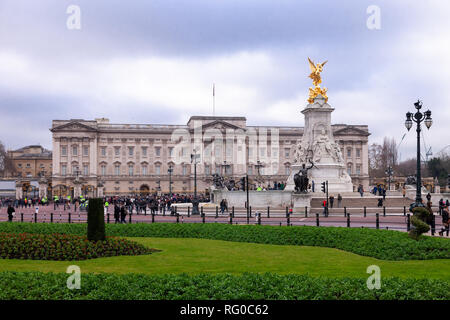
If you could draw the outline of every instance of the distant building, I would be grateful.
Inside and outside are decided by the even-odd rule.
[[[15,150],[9,150],[8,155],[11,159],[14,164],[15,172],[8,172],[5,177],[33,178],[37,178],[43,175],[51,178],[52,172],[52,152],[46,149],[39,145],[31,145]]]
[[[295,143],[303,134],[303,127],[272,126],[247,126],[245,117],[228,117],[192,116],[186,125],[122,124],[111,124],[108,119],[84,120],[80,119],[64,120],[53,120],[51,129],[53,142],[52,177],[53,194],[76,196],[80,194],[92,196],[131,194],[145,194],[156,191],[169,192],[169,180],[172,180],[172,193],[194,192],[194,165],[190,157],[195,148],[200,155],[200,160],[197,166],[197,192],[204,192],[212,185],[212,173],[219,173],[227,179],[237,182],[246,174],[258,185],[272,186],[274,182],[285,182],[290,173]],[[337,124],[332,126],[334,138],[339,145],[355,189],[361,184],[367,189],[369,185],[368,164],[368,138],[369,134],[367,125],[355,125]],[[168,167],[174,168],[169,179]]]
[[[1,181],[4,185],[4,189],[0,189],[0,196],[7,196],[11,194],[11,185],[15,184],[15,197],[18,198],[41,197],[51,193],[52,159],[52,152],[39,145],[30,145],[19,149],[7,151],[8,156],[12,161],[14,170],[7,171],[3,180]]]

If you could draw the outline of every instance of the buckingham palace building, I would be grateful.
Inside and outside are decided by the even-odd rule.
[[[303,127],[273,126],[247,126],[246,117],[210,116],[191,116],[186,125],[139,124],[113,124],[104,118],[92,120],[73,119],[69,120],[53,120],[51,129],[53,149],[52,166],[52,195],[91,196],[104,196],[138,194],[146,194],[156,192],[190,193],[194,191],[194,174],[197,178],[197,191],[202,193],[208,191],[213,182],[213,174],[217,173],[229,181],[238,181],[247,174],[254,185],[271,186],[277,182],[284,183],[290,174],[294,146],[303,136]],[[339,145],[355,190],[360,183],[367,189],[369,184],[368,165],[368,125],[356,125],[334,124],[332,129],[335,140]]]

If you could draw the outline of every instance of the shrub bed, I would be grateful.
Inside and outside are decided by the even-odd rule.
[[[437,259],[450,259],[450,240],[442,238],[423,236],[417,241],[410,238],[407,233],[396,231],[359,228],[325,227],[295,226],[283,226],[235,225],[219,224],[186,224],[164,223],[146,224],[141,223],[137,224],[106,224],[106,233],[109,236],[142,237],[199,238],[230,241],[268,244],[317,246],[335,248],[365,256],[386,260],[414,260]],[[82,235],[86,233],[86,224],[56,224],[8,223],[0,223],[0,232],[61,233]]]
[[[20,233],[0,233],[0,258],[7,259],[57,260],[65,261],[68,260],[81,260],[122,255],[136,255],[149,254],[155,250],[129,240],[110,237],[104,241],[88,241],[86,237],[76,235],[60,234],[42,234]]]
[[[123,275],[107,274],[81,274],[81,289],[68,290],[66,285],[69,274],[60,273],[22,272],[0,272],[0,299],[71,300],[75,299],[154,300],[158,299],[165,300],[181,299],[186,300],[208,300],[215,299],[228,300],[232,299],[273,300],[337,300],[376,299],[391,300],[395,299],[428,300],[450,300],[450,283],[426,279],[420,280],[393,278],[382,278],[380,289],[368,290],[365,279],[345,278],[334,279],[330,278],[317,278],[306,275],[280,275],[269,273],[264,274],[246,273],[242,275],[218,274],[182,275],[149,275],[127,274]]]

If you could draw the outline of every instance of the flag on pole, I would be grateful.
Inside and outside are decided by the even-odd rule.
[[[215,84],[213,84],[213,96],[215,96]]]

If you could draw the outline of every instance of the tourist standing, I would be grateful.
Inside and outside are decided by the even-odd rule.
[[[449,229],[449,215],[448,206],[445,206],[442,210],[442,219],[443,227],[439,233],[439,235],[443,236],[444,231],[448,231]]]
[[[116,203],[115,202],[114,209],[114,214],[115,224],[120,223],[120,214],[121,210],[118,204]]]
[[[340,193],[338,195],[337,201],[338,199],[338,208],[342,207],[341,206],[342,201],[343,199]]]
[[[8,221],[11,222],[12,222],[13,217],[15,212],[15,210],[11,205],[10,203],[8,206],[7,212],[8,216]]]
[[[122,205],[121,209],[120,207],[121,223],[126,223],[125,219],[127,214],[127,209],[126,211],[125,205]]]
[[[334,198],[333,194],[332,196],[331,194],[329,198],[330,208],[333,208]]]

